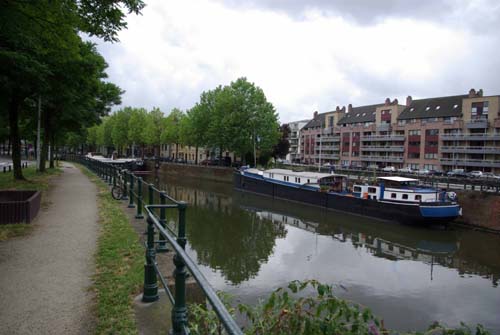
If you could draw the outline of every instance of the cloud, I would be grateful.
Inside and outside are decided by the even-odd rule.
[[[476,1],[465,8],[452,7],[453,2],[425,2],[427,12],[461,14],[468,23],[462,26],[434,20],[422,20],[420,15],[408,15],[416,2],[411,2],[408,8],[401,9],[392,1],[386,0],[380,8],[361,7],[378,19],[366,24],[360,23],[363,13],[353,20],[355,11],[349,1],[334,1],[331,6],[318,1],[272,1],[267,5],[258,1],[237,6],[226,1],[193,0],[189,1],[151,0],[140,16],[128,16],[129,28],[119,34],[121,42],[116,44],[99,43],[98,47],[110,65],[109,78],[127,91],[122,100],[124,104],[149,108],[158,106],[167,113],[174,107],[185,109],[192,107],[203,91],[227,84],[243,75],[262,88],[279,113],[283,122],[311,117],[313,110],[325,111],[334,109],[336,105],[381,103],[387,97],[404,99],[406,95],[424,97],[466,93],[470,87],[484,88],[486,94],[498,94],[500,79],[493,70],[499,67],[498,54],[499,37],[486,29],[478,31],[469,27],[485,13],[484,20],[494,26],[494,17]],[[384,6],[394,8],[389,16]],[[284,10],[276,9],[280,3]]]

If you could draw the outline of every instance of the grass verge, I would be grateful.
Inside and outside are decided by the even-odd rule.
[[[96,305],[97,317],[96,334],[137,334],[137,328],[134,315],[133,304],[133,296],[140,292],[143,279],[144,250],[140,244],[139,239],[129,222],[128,218],[121,208],[119,201],[113,199],[107,185],[86,168],[76,164],[84,174],[98,186],[98,198],[100,227],[101,231],[98,240],[97,252],[95,256],[96,262],[96,272],[94,280],[94,285],[97,301]]]
[[[23,174],[26,180],[22,181],[14,181],[12,172],[4,173],[0,173],[0,189],[5,190],[5,189],[14,190],[39,190],[44,192],[48,189],[50,180],[53,177],[63,172],[60,168],[47,169],[45,173],[37,173],[35,167],[29,167],[23,170]],[[0,241],[4,241],[10,238],[28,234],[33,228],[33,224],[18,223],[20,224],[10,224],[0,225]],[[42,199],[44,198],[44,194],[42,194]]]

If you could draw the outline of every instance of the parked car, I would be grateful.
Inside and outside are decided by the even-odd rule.
[[[429,173],[430,171],[430,175],[435,176],[443,176],[444,174],[444,172],[439,170],[430,170]]]
[[[454,169],[450,171],[447,174],[448,177],[467,177],[467,175],[464,169]]]
[[[482,171],[471,171],[468,175],[473,178],[478,178],[482,177],[483,173]]]
[[[412,173],[414,171],[409,167],[404,167],[399,169],[398,168],[398,172],[408,173]]]
[[[418,175],[430,175],[430,171],[427,169],[419,169],[421,170],[417,170],[416,173]]]
[[[387,172],[395,172],[396,170],[397,169],[393,166],[387,166],[383,168],[382,171]]]

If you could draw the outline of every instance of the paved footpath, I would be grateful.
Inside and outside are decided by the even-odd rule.
[[[98,232],[97,187],[72,164],[63,163],[63,174],[52,181],[54,185],[48,193],[47,198],[41,200],[49,202],[48,209],[41,209],[34,223],[35,229],[24,237],[16,238],[0,243],[0,334],[93,334],[92,293],[88,289],[92,283],[91,278],[95,270],[93,256],[95,251]]]

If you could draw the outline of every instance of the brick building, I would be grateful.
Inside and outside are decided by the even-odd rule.
[[[301,162],[311,164],[322,164],[329,163],[337,165],[356,167],[379,167],[392,166],[396,168],[409,167],[413,169],[430,169],[446,171],[457,168],[468,170],[479,170],[500,173],[500,96],[484,96],[482,90],[476,91],[472,88],[468,94],[454,96],[417,99],[408,96],[404,105],[395,100],[386,99],[384,103],[354,107],[350,104],[347,109],[338,107],[335,111],[320,113],[315,112],[313,118],[300,132],[300,142]]]

